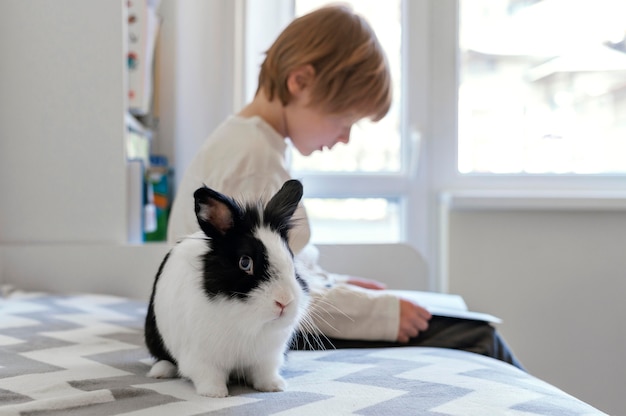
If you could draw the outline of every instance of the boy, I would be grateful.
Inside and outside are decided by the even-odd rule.
[[[351,127],[358,119],[369,118],[377,122],[387,113],[391,102],[391,80],[385,55],[374,33],[368,23],[345,6],[329,6],[314,11],[293,21],[279,36],[267,52],[260,71],[258,89],[252,102],[217,128],[201,148],[184,175],[172,208],[167,238],[172,243],[197,230],[192,197],[194,191],[203,184],[239,199],[257,198],[274,194],[290,176],[287,164],[288,138],[299,152],[306,156],[317,150],[331,149],[336,143],[349,141]],[[312,298],[312,317],[319,330],[336,346],[372,346],[406,344],[460,348],[496,357],[512,363],[517,363],[492,327],[484,323],[430,317],[430,313],[420,306],[385,292],[383,284],[354,277],[341,276],[325,272],[317,264],[317,251],[309,242],[310,231],[304,207],[300,206],[295,216],[298,220],[290,238],[290,245],[297,259],[306,267]],[[314,347],[300,338],[300,347]]]

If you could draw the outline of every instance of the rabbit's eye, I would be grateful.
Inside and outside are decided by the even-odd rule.
[[[246,273],[250,275],[254,274],[253,273],[253,261],[249,256],[245,255],[244,255],[239,259],[239,268]]]

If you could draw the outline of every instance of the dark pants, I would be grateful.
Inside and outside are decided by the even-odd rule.
[[[414,338],[407,344],[383,341],[371,341],[349,340],[321,337],[317,340],[313,340],[311,335],[307,336],[298,333],[291,348],[297,350],[356,348],[375,348],[409,346],[435,347],[457,349],[480,354],[501,360],[522,369],[523,368],[512,352],[494,328],[489,323],[478,321],[433,316],[429,323],[429,328]]]

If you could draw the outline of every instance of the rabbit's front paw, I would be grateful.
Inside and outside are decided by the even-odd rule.
[[[154,364],[148,374],[148,377],[161,379],[162,378],[173,378],[178,376],[178,372],[177,368],[174,364],[169,361],[165,360],[161,360],[154,363]]]
[[[228,396],[228,389],[226,384],[202,383],[198,383],[200,384],[196,384],[196,390],[197,394],[204,396],[218,398],[222,398]]]
[[[287,386],[286,382],[281,376],[276,376],[276,377],[259,380],[256,380],[253,384],[253,388],[259,391],[266,392],[277,392],[284,391]]]

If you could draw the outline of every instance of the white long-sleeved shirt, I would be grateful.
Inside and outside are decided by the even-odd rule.
[[[285,139],[260,117],[245,118],[232,115],[212,133],[197,153],[184,175],[178,189],[169,218],[168,241],[173,244],[180,239],[199,230],[194,209],[193,192],[203,185],[242,201],[260,199],[267,200],[291,177],[286,156],[288,145]],[[318,250],[309,243],[310,229],[304,207],[301,203],[294,215],[295,225],[289,236],[289,242],[311,291],[311,317],[318,330],[328,337],[350,339],[396,341],[399,324],[399,299],[385,292],[362,289],[345,283],[347,277],[326,272],[317,263]]]

